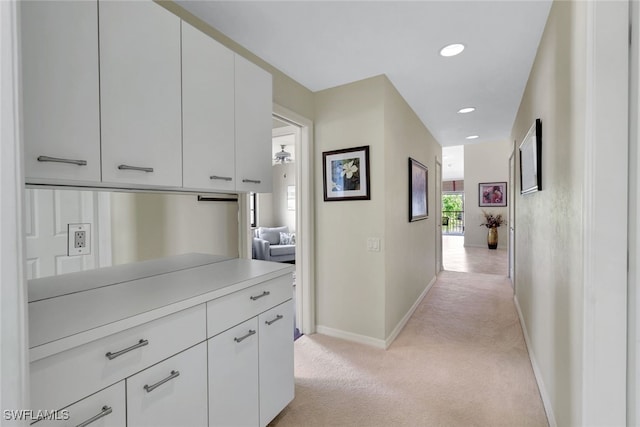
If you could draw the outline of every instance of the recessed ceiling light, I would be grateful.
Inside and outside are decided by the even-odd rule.
[[[444,57],[449,57],[454,56],[459,54],[464,50],[465,46],[462,44],[451,44],[444,47],[440,50],[440,55]]]
[[[477,135],[469,135],[471,136],[467,136],[466,139],[470,140],[479,138],[479,136]]]
[[[466,107],[459,110],[458,109],[458,113],[464,114],[474,112],[476,110],[475,107]]]

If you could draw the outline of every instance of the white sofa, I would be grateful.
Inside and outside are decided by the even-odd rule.
[[[291,262],[295,261],[295,234],[290,232],[286,225],[281,227],[260,227],[254,230],[253,244],[252,249],[252,257],[255,259],[278,262]],[[286,241],[288,237],[291,241]]]

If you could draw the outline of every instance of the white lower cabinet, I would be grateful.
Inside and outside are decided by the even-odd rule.
[[[127,426],[147,426],[160,427],[188,426],[190,427],[207,426],[207,379],[205,374],[207,367],[206,343],[204,342],[126,379],[127,397]]]
[[[258,368],[258,319],[255,317],[210,339],[208,343],[209,349],[208,361],[209,365],[209,426],[257,426],[259,421]]]
[[[293,345],[293,300],[289,300],[210,339],[208,343],[209,351],[208,359],[209,375],[209,426],[265,426],[294,398]]]
[[[54,413],[53,417],[39,421],[35,425],[38,427],[69,427],[73,426],[110,427],[121,427],[126,425],[125,390],[125,382],[121,381],[76,403]]]
[[[266,426],[288,404],[294,399],[294,361],[293,338],[294,323],[293,318],[293,302],[290,300],[260,315],[258,319],[259,327],[259,379],[260,401],[260,426]]]

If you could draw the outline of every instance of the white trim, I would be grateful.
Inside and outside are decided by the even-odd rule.
[[[27,296],[24,264],[25,256],[23,221],[23,196],[24,182],[22,168],[20,102],[20,67],[17,2],[14,0],[0,1],[0,92],[0,195],[0,286],[0,409],[25,409],[29,407],[28,337],[27,322]],[[2,425],[23,425],[16,421],[3,420]]]
[[[251,230],[250,211],[250,193],[240,193],[238,196],[238,236],[239,240],[238,253],[239,258],[250,259],[252,258],[252,239],[253,235]]]
[[[438,276],[434,276],[421,294],[409,310],[397,325],[385,341],[385,349],[388,349],[393,342],[401,332],[408,322],[415,311],[423,300],[427,295],[430,290],[436,282]]]
[[[557,422],[556,422],[551,399],[543,380],[542,372],[537,362],[526,326],[520,306],[517,298],[514,294],[514,300],[524,338],[529,357],[540,394],[546,414],[549,426],[550,427],[557,427]]]
[[[625,1],[601,2],[586,2],[586,103],[583,188],[583,279],[584,283],[582,368],[581,425],[625,425],[627,421],[626,399],[627,395],[627,235],[628,170],[626,162],[620,162],[620,156],[626,157],[628,142],[629,2]],[[615,224],[604,232],[601,224]]]
[[[296,138],[295,154],[296,158],[296,185],[299,189],[296,193],[296,231],[299,243],[296,248],[296,282],[302,286],[295,286],[300,296],[296,296],[296,303],[302,305],[301,332],[305,334],[311,334],[316,331],[315,302],[315,211],[314,196],[315,192],[314,183],[314,154],[313,125],[312,121],[286,108],[274,103],[273,108],[273,114],[300,128],[300,138]]]
[[[336,329],[321,325],[317,325],[316,329],[318,333],[337,338],[346,340],[352,342],[366,345],[374,347],[380,349],[386,349],[386,343],[384,340],[378,339],[363,335],[357,334],[350,332]]]

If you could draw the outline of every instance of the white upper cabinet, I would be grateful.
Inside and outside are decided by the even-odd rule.
[[[235,190],[236,184],[235,171],[234,98],[234,53],[210,37],[183,21],[182,26],[182,90],[183,112],[183,187],[191,189],[218,190]]]
[[[102,137],[102,182],[139,186],[181,187],[182,182],[181,121],[181,48],[180,43],[181,19],[152,1],[100,1],[99,6],[100,61],[101,123]]]
[[[22,68],[24,149],[26,182],[81,181],[88,183],[100,181],[100,150],[98,52],[98,14],[96,1],[76,2],[24,2],[19,2],[21,15]]]
[[[272,150],[271,136],[272,120],[272,78],[270,74],[242,57],[235,55],[235,120],[236,142],[236,190],[243,192],[252,192],[267,193],[272,191],[272,164],[271,160]]]

